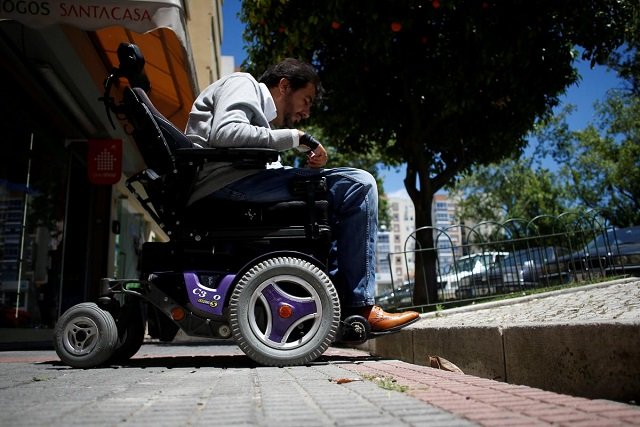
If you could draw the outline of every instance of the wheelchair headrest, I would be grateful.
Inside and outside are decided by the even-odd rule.
[[[145,60],[141,51],[137,45],[129,43],[121,43],[117,50],[120,68],[124,75],[141,73],[145,64]]]
[[[140,48],[136,45],[131,43],[121,43],[117,50],[119,65],[118,69],[120,75],[126,77],[131,87],[141,87],[146,91],[150,91],[150,84],[149,80],[144,72],[145,60]]]

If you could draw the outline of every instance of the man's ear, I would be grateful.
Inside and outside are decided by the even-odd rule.
[[[291,86],[289,81],[285,78],[281,78],[278,84],[278,86],[280,93],[284,94],[288,92]]]

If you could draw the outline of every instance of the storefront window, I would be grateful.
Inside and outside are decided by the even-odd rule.
[[[56,320],[58,295],[60,286],[64,229],[66,168],[67,160],[65,151],[55,142],[34,134],[24,134],[12,142],[11,155],[1,157],[0,168],[0,327],[52,327]]]
[[[129,201],[128,197],[121,197],[118,204],[117,223],[114,248],[115,252],[114,261],[114,276],[118,278],[139,278],[140,270],[139,262],[143,243],[147,240],[146,233],[147,224],[142,215]]]

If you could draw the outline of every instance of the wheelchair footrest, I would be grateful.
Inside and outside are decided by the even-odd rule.
[[[381,331],[372,331],[369,323],[363,316],[357,315],[352,315],[343,320],[336,341],[337,342],[356,344],[363,343],[370,339],[373,339],[381,336],[393,334],[398,332],[405,327],[419,320],[419,318],[392,329]]]
[[[357,315],[352,315],[341,321],[340,329],[336,341],[341,342],[357,344],[358,343],[363,343],[367,340],[371,330],[370,324],[368,322],[363,316]]]

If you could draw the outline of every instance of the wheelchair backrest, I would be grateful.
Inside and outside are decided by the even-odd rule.
[[[128,129],[147,167],[128,179],[127,186],[149,213],[166,232],[174,228],[181,211],[185,207],[197,173],[197,167],[192,164],[176,161],[176,150],[195,147],[187,137],[157,110],[147,95],[151,85],[144,72],[145,60],[138,46],[128,43],[122,43],[118,49],[119,68],[113,68],[105,81],[105,93],[103,99],[108,113],[112,112],[128,122]],[[126,78],[129,84],[123,91],[121,102],[116,102],[110,95],[111,87],[122,77]]]
[[[148,97],[147,93],[139,87],[135,87],[132,89],[136,94],[140,102],[141,102],[146,106],[156,122],[162,133],[169,147],[172,152],[180,148],[194,148],[194,144],[188,139],[184,133],[177,128],[157,110]]]
[[[178,148],[194,148],[194,146],[185,135],[160,113],[150,100],[147,94],[151,87],[144,71],[145,61],[144,56],[137,45],[129,43],[121,43],[117,51],[119,66],[113,69],[105,84],[105,95],[104,99],[110,109],[117,113],[123,112],[133,127],[133,135],[140,151],[147,165],[157,173],[162,174],[174,169],[172,156]],[[129,83],[129,87],[125,88],[123,95],[123,104],[122,108],[114,104],[109,95],[112,82],[119,77],[125,77]]]
[[[197,173],[197,167],[176,161],[175,150],[182,148],[193,148],[193,144],[155,108],[142,88],[136,87],[126,87],[124,91],[120,112],[124,114],[131,127],[131,133],[147,167],[146,169],[127,180],[127,186],[161,227],[168,232],[174,228],[181,212],[185,207]],[[144,193],[137,189],[135,183],[144,187]]]
[[[151,110],[153,107],[146,94],[141,88],[134,88],[128,87],[124,89],[123,98],[123,106],[125,117],[132,127],[132,135],[137,146],[147,166],[159,175],[164,175],[176,169],[170,143],[165,137],[165,133],[160,128],[159,124]]]

